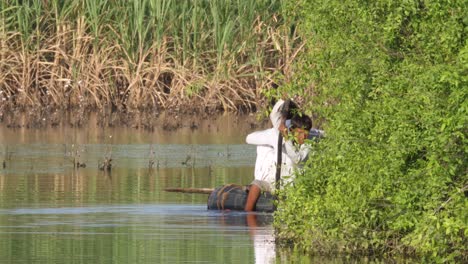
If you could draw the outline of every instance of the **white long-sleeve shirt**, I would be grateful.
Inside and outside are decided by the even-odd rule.
[[[247,144],[257,145],[257,157],[255,165],[255,180],[262,180],[270,183],[272,189],[274,189],[276,177],[277,151],[277,143],[279,134],[279,128],[281,120],[281,116],[280,109],[284,101],[280,100],[275,105],[270,116],[274,128],[254,132],[248,135],[246,139]],[[287,176],[293,176],[293,171],[300,166],[302,161],[306,160],[310,151],[310,147],[307,143],[300,146],[296,146],[289,140],[283,140],[282,153],[281,178],[287,181],[284,177]]]
[[[285,101],[281,99],[277,101],[272,110],[269,117],[272,123],[273,127],[274,128],[278,130],[281,123],[282,117],[281,112],[281,108],[283,105]]]

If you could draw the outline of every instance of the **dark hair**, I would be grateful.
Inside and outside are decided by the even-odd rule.
[[[291,119],[291,128],[301,128],[306,130],[310,130],[312,127],[312,121],[310,117],[304,114],[301,115],[297,114],[295,115],[293,115]]]
[[[285,100],[280,110],[281,113],[283,117],[284,117],[287,119],[292,119],[293,116],[298,114],[299,112],[299,108],[297,104],[293,101],[290,99],[286,99],[288,100]]]

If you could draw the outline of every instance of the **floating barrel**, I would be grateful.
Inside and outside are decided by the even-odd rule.
[[[225,185],[215,189],[209,196],[207,204],[209,210],[238,210],[243,211],[244,209],[248,194],[248,188],[244,186],[234,185]],[[267,192],[263,192],[257,201],[255,211],[266,212],[273,212],[275,209],[273,202],[275,198],[271,193]]]

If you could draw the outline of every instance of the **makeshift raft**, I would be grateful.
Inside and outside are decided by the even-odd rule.
[[[225,185],[215,189],[209,196],[207,202],[208,210],[239,210],[243,211],[245,206],[248,194],[248,189],[246,186],[232,185]],[[263,192],[260,196],[257,201],[255,211],[266,212],[272,212],[276,209],[273,202],[275,198],[272,194],[268,192]]]
[[[232,210],[243,211],[244,209],[248,194],[248,187],[239,185],[229,184],[213,189],[202,188],[198,189],[190,188],[166,188],[165,191],[173,192],[194,193],[202,193],[209,194],[207,202],[207,206],[208,210]],[[255,211],[262,212],[273,212],[275,209],[274,203],[275,197],[269,192],[263,192],[258,199],[256,204]]]

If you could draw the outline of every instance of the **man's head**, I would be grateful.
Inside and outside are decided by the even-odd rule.
[[[312,121],[310,117],[304,114],[297,114],[291,117],[291,124],[290,129],[300,128],[309,131],[312,127]]]
[[[298,115],[294,115],[286,125],[288,129],[289,136],[293,136],[295,142],[299,144],[300,145],[304,143],[305,139],[307,139],[309,134],[309,131],[312,127],[312,121],[310,117],[304,114],[301,115],[297,114]]]
[[[288,119],[292,119],[292,117],[298,114],[299,114],[299,108],[297,104],[293,101],[291,99],[286,99],[281,107],[280,112],[283,118]]]

